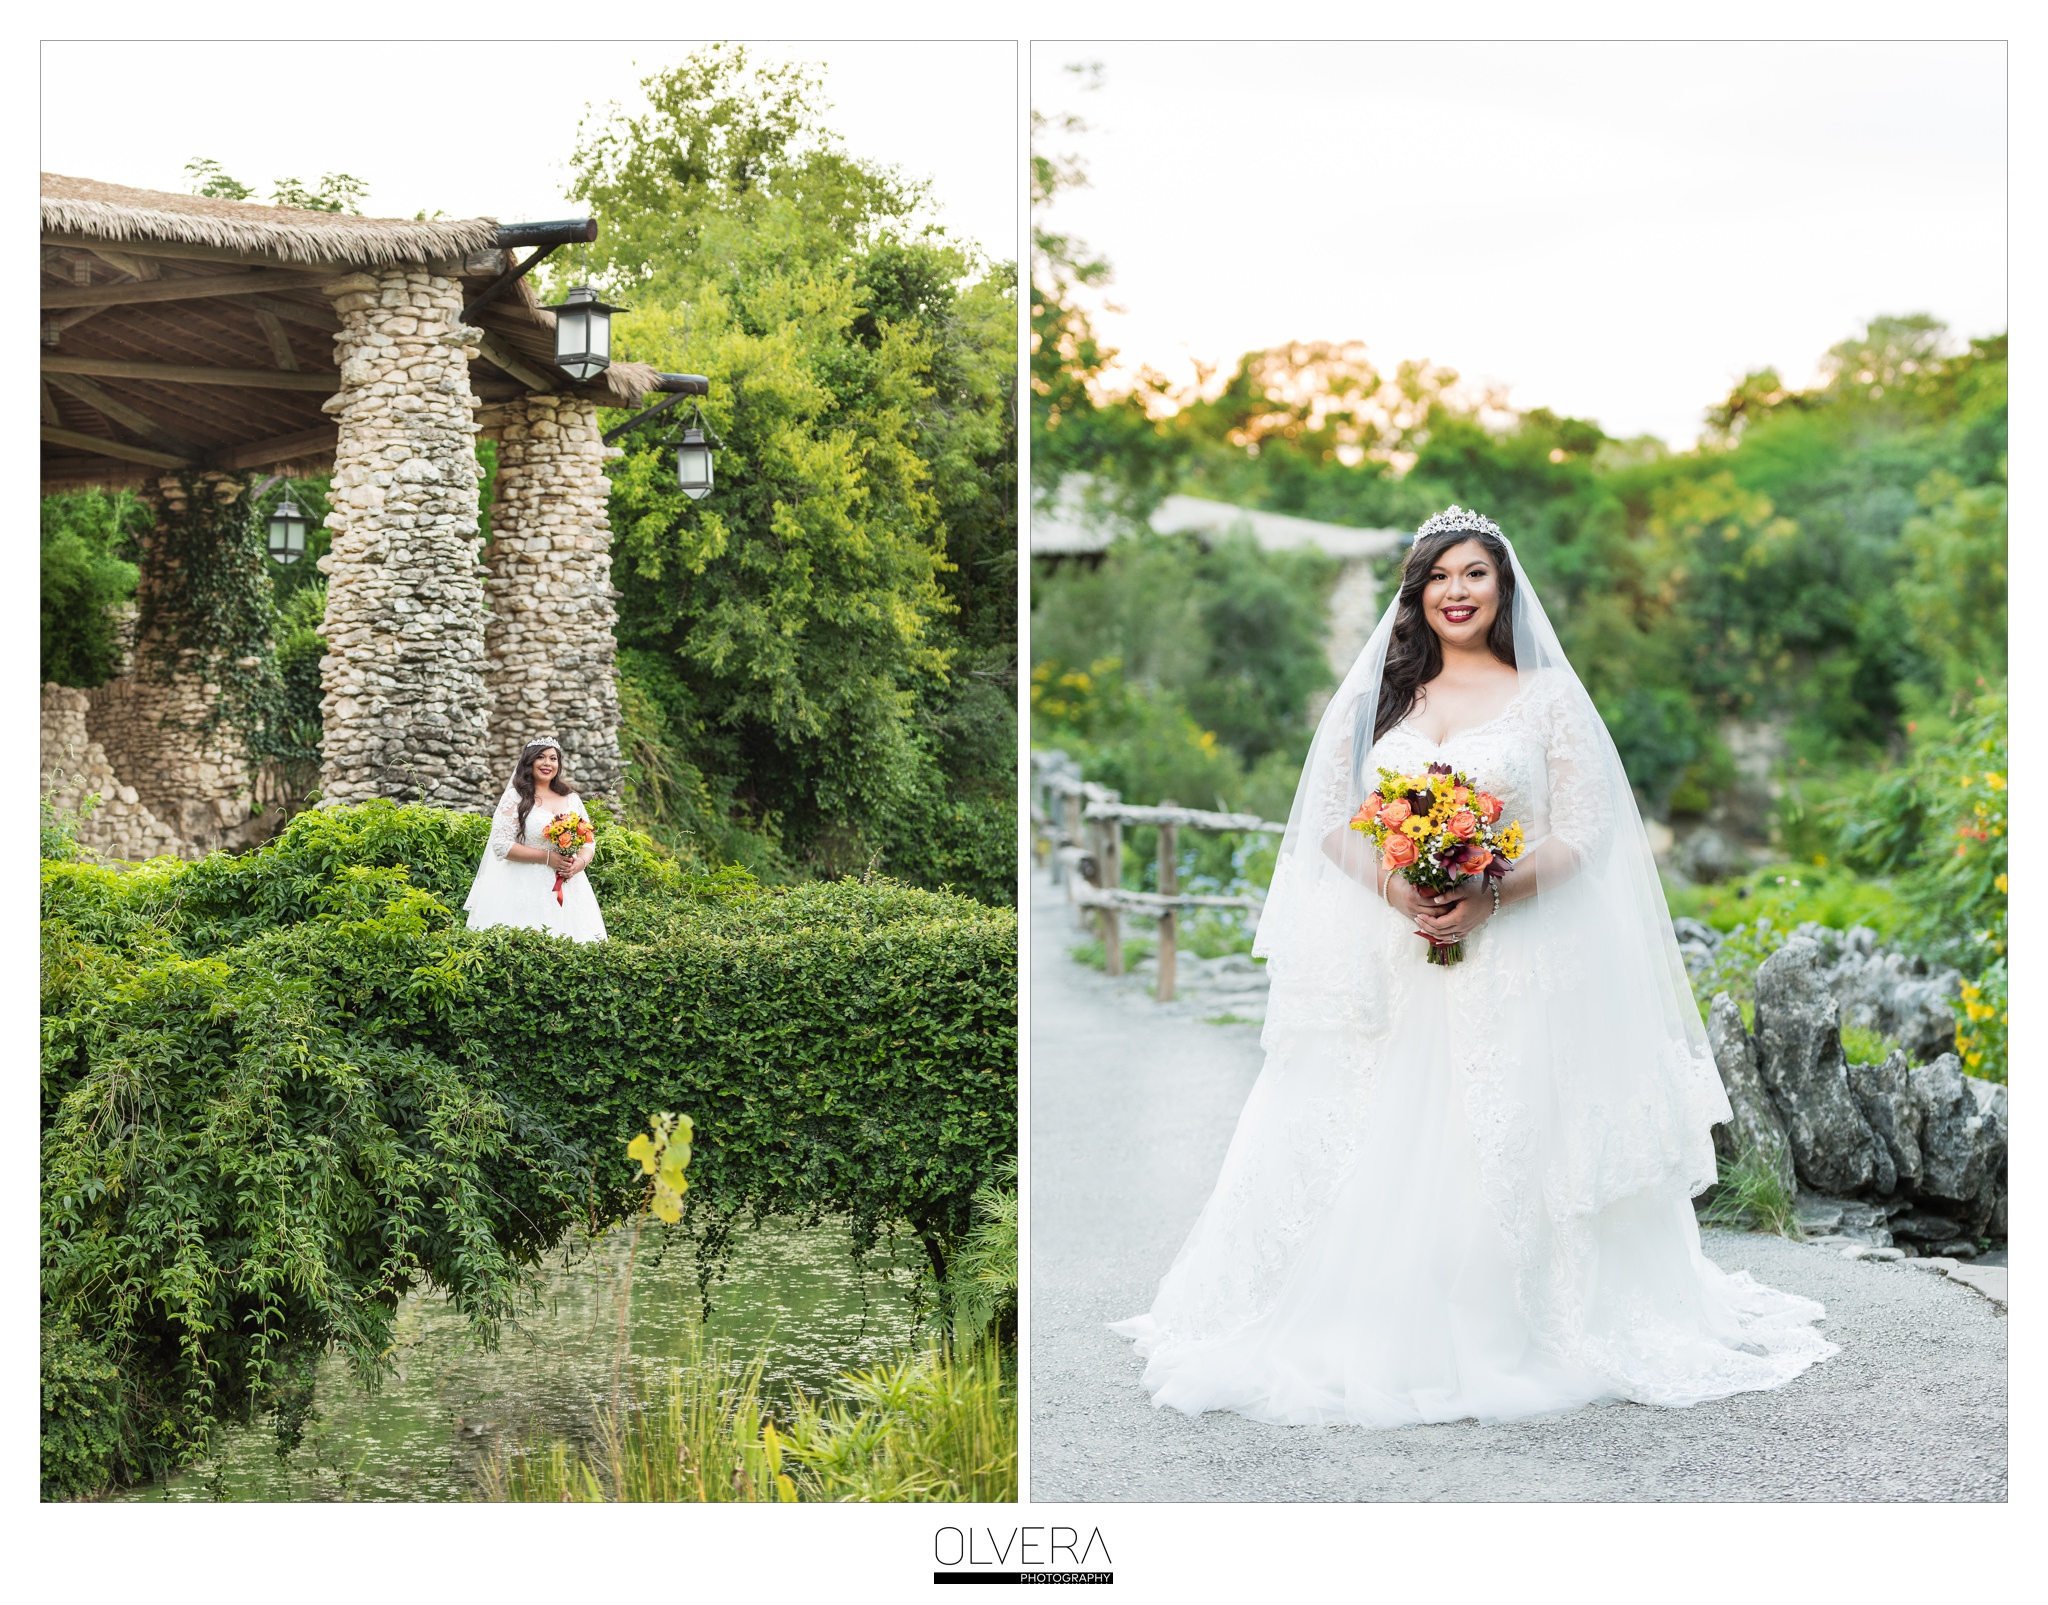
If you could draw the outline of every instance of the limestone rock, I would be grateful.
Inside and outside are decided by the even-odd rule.
[[[1922,1158],[1920,1138],[1924,1125],[1924,1111],[1912,1085],[1906,1054],[1898,1049],[1880,1065],[1852,1064],[1847,1068],[1851,1090],[1871,1129],[1883,1145],[1875,1184],[1881,1193],[1916,1189],[1921,1182]]]
[[[1921,1196],[1953,1203],[1967,1235],[1983,1233],[1999,1208],[2006,1161],[2006,1089],[1962,1074],[1957,1056],[1950,1054],[1910,1072],[1911,1084],[1923,1116]]]
[[[1809,1186],[1831,1194],[1855,1193],[1873,1185],[1884,1146],[1866,1120],[1851,1089],[1840,1042],[1838,1005],[1826,989],[1821,950],[1811,941],[1796,937],[1769,957],[1757,973],[1755,1011],[1761,1077],[1783,1119],[1797,1175]]]
[[[1898,1041],[1914,1061],[1925,1063],[1955,1049],[1955,1018],[1951,1002],[1960,994],[1962,976],[1955,969],[1936,969],[1923,958],[1882,950],[1870,928],[1858,926],[1840,932],[1810,921],[1795,928],[1793,936],[1813,941],[1822,951],[1828,989],[1841,1006],[1843,1024],[1865,1028]]]
[[[1755,1044],[1742,1022],[1739,1007],[1727,993],[1717,994],[1712,1002],[1707,1035],[1734,1118],[1712,1129],[1717,1155],[1732,1164],[1746,1149],[1759,1155],[1776,1170],[1789,1195],[1797,1188],[1792,1155],[1785,1128],[1761,1080]]]

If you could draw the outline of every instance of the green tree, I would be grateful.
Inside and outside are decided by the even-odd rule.
[[[607,233],[575,263],[634,306],[617,333],[622,356],[715,376],[705,410],[722,443],[715,496],[694,504],[675,488],[672,461],[651,429],[629,434],[611,476],[615,555],[623,583],[620,643],[664,666],[643,707],[663,707],[668,764],[681,789],[737,814],[768,856],[816,873],[858,872],[878,857],[897,875],[1009,900],[1014,759],[1013,277],[919,218],[925,187],[844,150],[823,123],[816,71],[799,63],[756,63],[741,46],[714,46],[645,81],[649,111],[586,122],[574,157],[574,193],[607,218]]]
[[[120,619],[135,593],[138,578],[136,542],[151,520],[147,506],[131,492],[92,491],[44,496],[40,504],[41,680],[76,687],[97,687],[113,674],[120,652]]]

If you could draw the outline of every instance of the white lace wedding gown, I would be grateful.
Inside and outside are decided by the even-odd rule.
[[[554,887],[556,872],[545,863],[516,861],[509,858],[509,849],[519,839],[518,795],[508,788],[494,813],[488,844],[465,905],[470,929],[503,926],[538,929],[590,943],[606,939],[604,921],[586,871],[570,877],[562,889],[562,902],[557,904]],[[524,844],[545,847],[544,829],[557,815],[570,814],[589,820],[579,796],[558,797],[546,792],[538,794],[526,820]]]
[[[1835,1348],[1811,1328],[1821,1306],[1721,1271],[1704,1258],[1689,1196],[1713,1174],[1709,1129],[1729,1111],[1709,1058],[1628,996],[1655,983],[1632,925],[1588,942],[1559,935],[1601,930],[1599,876],[1580,874],[1503,908],[1466,939],[1461,964],[1429,966],[1425,942],[1368,887],[1344,877],[1326,930],[1272,950],[1266,1065],[1246,1104],[1214,1192],[1146,1314],[1115,1326],[1135,1341],[1153,1403],[1195,1413],[1220,1408],[1272,1423],[1498,1421],[1620,1398],[1672,1407],[1783,1383]],[[1373,745],[1364,773],[1447,762],[1502,798],[1531,841],[1594,849],[1616,824],[1592,761],[1591,708],[1563,674],[1535,676],[1499,718],[1436,745],[1402,725]],[[1297,805],[1308,845],[1349,817],[1338,765],[1328,786]]]

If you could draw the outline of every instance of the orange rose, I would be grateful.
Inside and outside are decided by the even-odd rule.
[[[1471,796],[1471,789],[1464,785],[1457,785],[1452,788],[1451,798],[1454,804],[1462,808],[1467,804]]]
[[[1494,854],[1485,847],[1474,844],[1462,848],[1454,861],[1454,867],[1463,875],[1478,875],[1485,871],[1493,860]]]
[[[1412,810],[1408,802],[1403,798],[1397,798],[1393,802],[1386,804],[1380,813],[1380,821],[1390,828],[1397,828],[1410,817]]]
[[[1389,837],[1383,850],[1383,864],[1391,871],[1414,863],[1419,853],[1416,844],[1404,834],[1397,833]]]
[[[1365,801],[1354,815],[1351,822],[1357,827],[1374,822],[1382,805],[1382,800],[1378,793],[1372,793]]]
[[[1487,793],[1482,792],[1477,794],[1476,803],[1480,817],[1490,825],[1498,820],[1503,810],[1503,804],[1500,799]]]
[[[1470,810],[1461,808],[1450,817],[1446,827],[1452,835],[1462,840],[1471,838],[1477,831],[1479,821]]]

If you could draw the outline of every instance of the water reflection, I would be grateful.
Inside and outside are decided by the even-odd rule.
[[[589,1443],[596,1405],[611,1398],[629,1234],[620,1230],[595,1244],[573,1243],[549,1260],[538,1308],[506,1328],[496,1352],[484,1353],[471,1342],[463,1319],[437,1294],[413,1294],[399,1310],[394,1375],[367,1395],[333,1354],[323,1359],[316,1384],[320,1420],[288,1462],[279,1463],[268,1426],[231,1431],[222,1463],[116,1497],[149,1500],[460,1500],[476,1495],[478,1464],[501,1444],[536,1434]],[[906,1294],[915,1243],[885,1244],[857,1266],[842,1222],[803,1228],[774,1221],[734,1237],[731,1270],[713,1289],[709,1338],[729,1338],[743,1355],[768,1342],[764,1391],[786,1398],[794,1388],[830,1392],[838,1372],[876,1363],[912,1334]],[[642,1231],[633,1280],[629,1342],[634,1361],[655,1375],[682,1350],[686,1332],[701,1312],[691,1236],[651,1221]]]

